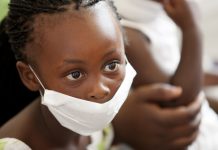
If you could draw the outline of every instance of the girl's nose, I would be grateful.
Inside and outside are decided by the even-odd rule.
[[[110,88],[107,86],[102,82],[100,82],[96,83],[98,82],[93,83],[92,81],[93,85],[91,85],[92,87],[89,93],[88,94],[88,99],[91,101],[99,103],[103,103],[107,101],[110,93]]]

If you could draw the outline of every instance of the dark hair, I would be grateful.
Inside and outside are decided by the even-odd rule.
[[[9,5],[9,12],[7,20],[7,32],[9,36],[9,40],[11,44],[11,46],[17,60],[23,60],[23,61],[27,60],[27,59],[23,52],[25,47],[26,43],[32,40],[31,33],[32,31],[33,33],[33,27],[34,17],[39,14],[45,13],[50,14],[66,11],[69,8],[65,7],[73,3],[75,4],[75,8],[77,11],[81,7],[88,7],[93,5],[103,0],[11,0],[11,2]],[[109,2],[110,6],[114,7],[115,8],[111,0],[104,0],[105,1]],[[117,11],[114,12],[117,14]]]
[[[5,122],[11,118],[36,98],[39,94],[38,92],[32,92],[25,87],[21,81],[18,74],[16,67],[16,61],[14,57],[14,55],[11,49],[10,43],[8,41],[8,36],[5,31],[5,25],[6,21],[5,19],[1,22],[0,27],[0,49],[1,53],[0,58],[0,66],[1,70],[0,77],[0,90],[1,94],[0,117],[0,126],[5,123]]]

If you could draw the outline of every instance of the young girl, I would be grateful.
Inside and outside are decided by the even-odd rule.
[[[6,28],[17,62],[16,66],[23,84],[32,91],[39,91],[42,97],[35,100],[28,106],[0,129],[0,149],[8,149],[12,148],[24,150],[25,149],[37,149],[41,150],[48,149],[93,149],[93,144],[98,145],[95,149],[102,147],[96,141],[98,133],[110,123],[124,102],[128,94],[135,72],[131,65],[126,61],[125,57],[122,34],[113,5],[107,0],[86,0],[82,1],[62,0],[38,0],[34,1],[24,0],[11,0],[9,12],[6,22]]]

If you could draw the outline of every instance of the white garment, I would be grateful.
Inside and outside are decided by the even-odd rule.
[[[102,149],[102,148],[106,150],[110,149],[111,145],[112,142],[114,137],[114,133],[113,130],[112,125],[110,125],[102,131],[99,131],[94,133],[90,136],[91,140],[91,144],[87,146],[86,150],[98,150]],[[0,139],[0,150],[32,150],[27,144],[20,140],[15,138],[2,138],[4,139]],[[98,147],[101,146],[101,148]]]
[[[147,22],[143,23],[142,21],[128,20],[124,18],[121,22],[123,26],[135,29],[140,31],[144,34],[149,38],[151,42],[151,46],[150,50],[155,60],[160,66],[162,70],[169,74],[173,74],[177,68],[180,58],[180,38],[181,40],[180,34],[178,37],[178,30],[175,24],[169,18],[164,11],[160,16],[149,23]],[[198,137],[194,143],[187,149],[189,150],[218,150],[218,141],[217,143],[218,135],[218,118],[216,114],[208,105],[206,99],[201,111],[202,115],[202,121],[200,127],[200,132]],[[133,12],[125,11],[119,12],[120,8],[124,7],[124,5],[131,5],[131,3],[127,3],[123,0],[115,0],[115,4],[118,9],[118,12],[122,14],[120,15],[125,17],[130,14],[133,16],[144,15],[142,14],[138,14]],[[134,3],[137,3],[137,1],[143,1],[141,0],[135,0]]]
[[[178,65],[180,58],[180,47],[177,46],[180,45],[178,38],[175,38],[175,32],[179,35],[179,30],[177,30],[177,27],[173,24],[171,20],[168,23],[168,18],[165,20],[161,17],[150,23],[145,26],[144,25],[143,23],[137,23],[123,19],[121,22],[123,26],[124,26],[136,29],[140,31],[146,35],[149,39],[151,41],[150,46],[151,53],[153,57],[156,62],[165,73],[169,75],[174,73]],[[163,15],[161,15],[165,18],[167,16]]]
[[[2,138],[4,139],[0,139],[0,150],[31,150],[31,148],[23,142],[22,141],[15,138]]]
[[[139,11],[141,9],[138,7],[143,6],[142,4],[144,0],[135,0],[133,6],[131,0],[117,0],[114,2],[116,7],[118,8],[118,12],[123,18],[120,23],[124,26],[139,30],[147,36],[151,42],[150,48],[152,56],[154,57],[154,59],[164,72],[168,74],[173,74],[178,65],[180,58],[180,46],[180,32],[178,28],[175,24],[167,15],[163,9],[164,8],[159,8],[158,15],[152,20],[148,22],[148,20],[144,21],[142,17],[138,17],[133,20],[133,15],[138,16],[145,14],[149,15],[151,14],[147,14],[147,12],[144,8]],[[132,7],[137,7],[137,8],[129,10],[124,8],[130,8]],[[149,9],[149,11],[155,11],[152,13],[156,13],[157,9],[151,10],[153,9]],[[124,18],[129,18],[131,19],[126,19]]]
[[[207,101],[205,101],[202,108],[201,112],[202,114],[202,118],[201,122],[199,135],[196,140],[193,144],[189,146],[188,150],[217,150],[218,148],[218,119],[217,115],[209,106]]]

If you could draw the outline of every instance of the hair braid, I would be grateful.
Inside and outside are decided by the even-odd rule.
[[[81,7],[88,7],[93,5],[103,0],[11,0],[11,2],[9,5],[9,13],[7,19],[7,33],[9,37],[9,42],[17,60],[21,60],[26,61],[27,59],[25,55],[24,54],[24,50],[27,42],[29,42],[33,40],[32,36],[31,38],[31,34],[33,31],[33,27],[34,17],[39,14],[44,13],[52,14],[55,13],[66,11],[67,9],[65,6],[69,5],[73,3],[75,4],[75,9],[78,10],[80,6]],[[107,1],[111,4],[112,8],[115,8],[111,2],[113,2],[109,0],[105,0],[106,2]]]

